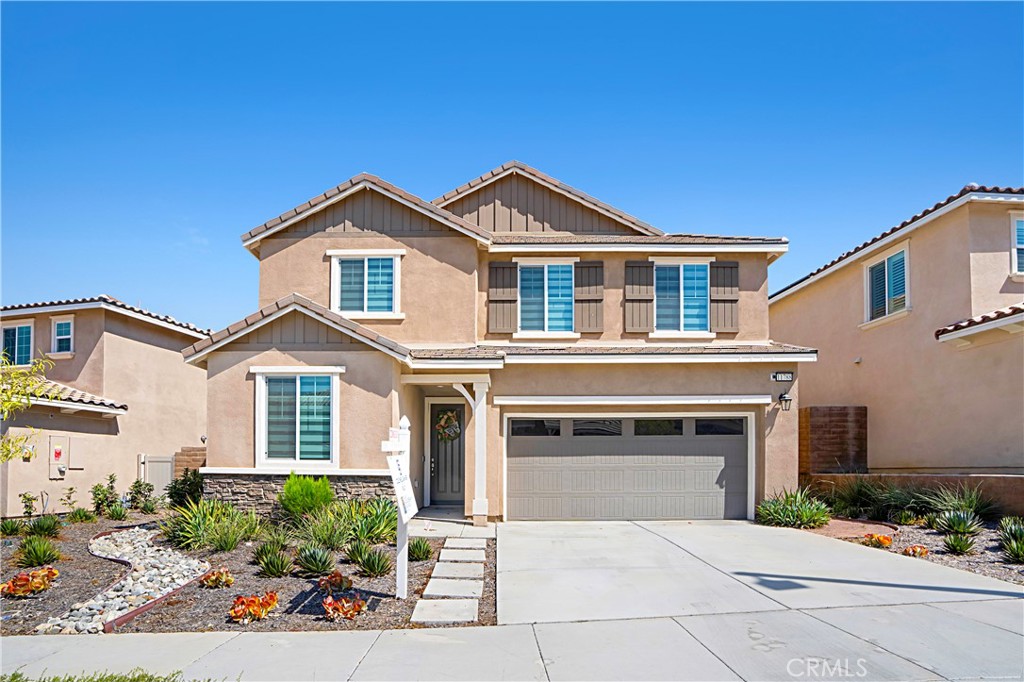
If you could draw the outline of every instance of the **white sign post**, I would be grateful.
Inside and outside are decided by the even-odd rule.
[[[400,421],[400,428],[389,428],[389,439],[381,443],[382,452],[394,453],[386,457],[394,488],[398,511],[396,573],[396,597],[400,599],[408,598],[408,523],[418,510],[409,474],[410,458],[410,422],[404,415]]]

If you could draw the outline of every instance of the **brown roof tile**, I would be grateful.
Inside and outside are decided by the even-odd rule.
[[[176,326],[193,333],[202,334],[208,334],[210,330],[201,328],[195,325],[180,321],[170,316],[158,314],[145,309],[130,305],[111,296],[103,294],[95,297],[91,297],[9,305],[0,308],[0,312],[8,312],[21,311],[30,312],[36,309],[77,305],[88,305],[93,304],[97,307],[107,305],[135,313]]]
[[[49,379],[42,379],[40,398],[56,401],[124,410],[128,409],[127,404],[121,403],[77,389]]]
[[[1015,304],[973,317],[961,320],[941,328],[935,331],[935,338],[938,339],[947,334],[981,325],[986,323],[1008,318],[1020,314],[1024,314],[1024,302],[1019,304]]]
[[[764,238],[744,236],[729,236],[681,234],[647,235],[578,235],[559,233],[530,234],[518,233],[497,233],[492,236],[492,243],[501,245],[532,244],[579,244],[583,245],[596,244],[606,244],[643,245],[654,246],[668,244],[730,245],[732,244],[783,245],[788,244],[787,238]]]

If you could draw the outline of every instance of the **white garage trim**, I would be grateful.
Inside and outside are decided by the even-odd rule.
[[[666,396],[647,395],[643,396],[494,396],[493,401],[494,405],[519,406],[607,406],[630,405],[645,406],[668,405],[724,405],[749,404],[767,405],[772,403],[772,395],[700,395],[688,396],[670,395]]]
[[[502,461],[502,519],[507,521],[508,457],[509,420],[516,418],[591,418],[595,416],[615,417],[632,419],[639,418],[717,418],[737,417],[746,419],[747,442],[747,520],[754,520],[755,508],[755,476],[756,442],[755,438],[756,412],[636,412],[625,411],[616,413],[572,412],[546,412],[542,413],[524,412],[503,413],[501,421]]]

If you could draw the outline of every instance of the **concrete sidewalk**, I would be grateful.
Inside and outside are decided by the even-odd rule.
[[[995,600],[714,614],[681,617],[435,629],[289,633],[208,633],[6,637],[1,640],[3,673],[20,669],[29,676],[143,669],[156,673],[183,671],[188,679],[247,680],[798,680],[816,679],[905,680],[975,679],[1021,680],[1024,676],[1024,599]]]

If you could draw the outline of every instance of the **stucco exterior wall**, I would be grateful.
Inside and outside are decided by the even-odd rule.
[[[1024,412],[1024,377],[1021,372],[1024,338],[1001,333],[991,341],[961,350],[935,340],[934,330],[980,311],[971,283],[983,278],[973,274],[974,265],[995,257],[971,254],[974,231],[967,208],[959,208],[912,232],[907,239],[910,312],[864,328],[864,266],[875,258],[860,259],[770,305],[771,332],[774,340],[819,348],[818,361],[801,369],[801,405],[865,405],[868,409],[868,467],[872,470],[985,470],[1024,471],[1024,439],[1019,418]],[[1008,263],[987,264],[990,281],[1005,279]],[[1001,222],[1009,240],[1008,210],[1003,206],[1001,221],[989,216],[993,223]],[[990,310],[998,303],[990,294],[981,307]]]
[[[975,316],[1014,304],[1019,304],[1024,298],[1024,278],[1011,276],[1011,250],[1014,236],[1011,230],[1011,221],[1006,207],[983,204],[969,204],[967,209],[970,225],[970,265],[971,311],[968,316]]]
[[[76,311],[73,315],[73,357],[53,359],[54,366],[46,373],[48,377],[58,382],[73,385],[81,390],[102,395],[104,387],[103,343],[106,314],[102,309]],[[33,328],[32,338],[33,358],[54,353],[52,334],[52,318],[66,318],[70,313],[42,313],[22,315],[15,311],[4,315],[2,319],[5,324],[31,321]]]

